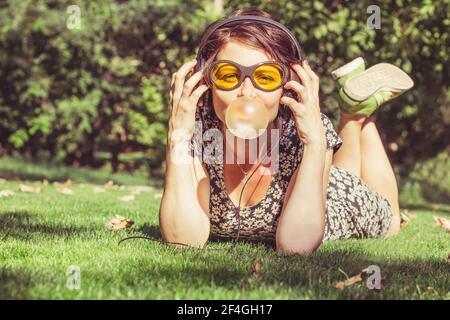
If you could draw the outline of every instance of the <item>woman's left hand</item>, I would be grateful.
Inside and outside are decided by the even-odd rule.
[[[293,64],[292,68],[301,80],[302,84],[293,80],[286,83],[284,87],[286,89],[290,89],[297,93],[300,101],[284,96],[280,99],[280,103],[287,105],[291,109],[293,117],[295,121],[299,137],[305,146],[312,145],[318,145],[322,147],[326,146],[325,134],[320,112],[319,95],[319,78],[312,70],[305,59],[302,66],[298,64]]]

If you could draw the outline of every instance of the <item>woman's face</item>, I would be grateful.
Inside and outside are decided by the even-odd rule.
[[[247,76],[238,88],[228,91],[221,90],[213,85],[211,89],[214,109],[218,118],[225,124],[225,113],[227,106],[233,102],[237,98],[242,96],[255,98],[261,101],[266,108],[269,118],[269,123],[272,123],[278,113],[279,101],[282,96],[283,91],[282,87],[276,90],[269,92],[263,91],[254,87],[250,79]],[[226,59],[235,62],[244,66],[251,66],[264,61],[274,60],[263,52],[253,48],[251,48],[240,42],[231,40],[219,51],[216,60]]]

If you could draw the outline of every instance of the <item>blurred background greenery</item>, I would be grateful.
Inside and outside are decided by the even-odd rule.
[[[425,183],[438,190],[446,199],[450,199],[450,116],[449,59],[450,1],[424,1],[390,0],[377,3],[381,10],[381,29],[369,29],[367,25],[369,1],[324,0],[320,1],[264,0],[257,1],[243,0],[153,0],[89,1],[12,0],[0,2],[0,157],[53,166],[108,168],[113,172],[145,173],[150,178],[163,176],[171,74],[188,60],[194,58],[201,34],[208,24],[239,8],[257,7],[270,13],[293,31],[310,63],[321,78],[321,98],[323,111],[337,124],[339,119],[336,87],[330,76],[330,71],[358,56],[363,56],[369,66],[382,61],[395,64],[411,75],[415,82],[413,89],[382,107],[378,124],[391,160],[400,179],[414,183]],[[81,29],[68,29],[69,5],[79,5]]]

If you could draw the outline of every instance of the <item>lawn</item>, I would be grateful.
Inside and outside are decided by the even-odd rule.
[[[13,190],[15,195],[0,198],[0,299],[349,299],[450,299],[450,279],[450,234],[434,223],[433,215],[450,218],[449,204],[428,203],[414,199],[407,189],[402,193],[402,207],[417,215],[395,238],[335,241],[323,244],[316,253],[308,257],[282,255],[262,244],[240,243],[230,252],[230,242],[210,243],[203,249],[173,247],[162,244],[158,226],[158,212],[162,181],[149,181],[139,176],[113,175],[101,170],[72,169],[31,165],[0,159],[0,191]],[[380,290],[370,290],[364,280],[343,289],[335,289],[334,284],[358,273],[370,265],[380,266],[384,287]],[[116,214],[135,220],[135,224],[130,229],[113,231],[107,229],[106,224]],[[67,270],[70,265],[79,267],[81,278],[79,290],[68,286]],[[74,192],[69,196],[58,191],[62,186],[52,182],[56,180],[64,181],[69,178],[76,182],[64,186]],[[128,235],[145,235],[156,240],[132,239],[118,245],[118,241]],[[28,193],[20,191],[20,184],[42,189],[40,193]],[[251,266],[256,257],[261,260],[261,270],[255,276]],[[124,202],[119,198],[135,192],[135,200]],[[121,183],[121,187],[103,186],[109,180]],[[147,185],[138,192],[134,184]]]

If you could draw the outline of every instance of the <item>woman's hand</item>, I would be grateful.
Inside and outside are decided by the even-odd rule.
[[[207,91],[208,87],[207,85],[203,84],[194,90],[194,88],[202,78],[202,70],[198,71],[185,82],[185,78],[188,74],[195,66],[197,62],[196,60],[185,63],[172,77],[170,92],[170,110],[168,134],[169,140],[175,136],[178,139],[187,140],[191,139],[195,131],[195,114],[200,97]]]
[[[299,137],[305,146],[314,144],[315,145],[326,146],[325,134],[320,112],[319,97],[319,78],[312,70],[306,60],[304,60],[303,65],[295,64],[292,67],[301,80],[302,84],[293,80],[286,83],[284,87],[286,89],[291,89],[297,93],[300,101],[284,96],[280,100],[281,103],[286,105],[291,109],[293,117],[296,123],[297,131]]]

